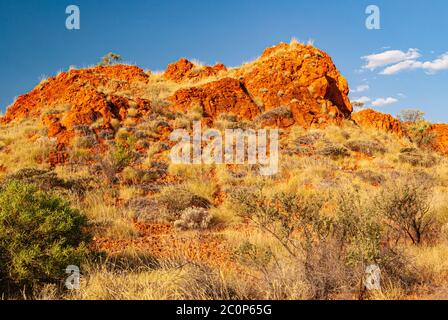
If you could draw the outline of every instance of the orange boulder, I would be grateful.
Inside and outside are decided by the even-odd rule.
[[[197,105],[201,106],[204,112],[204,117],[216,118],[220,113],[231,113],[239,116],[245,119],[253,119],[261,112],[246,91],[240,81],[230,78],[225,78],[220,80],[208,83],[202,86],[179,90],[169,99],[172,103],[175,110],[185,112]]]
[[[169,80],[179,82],[187,80],[199,80],[203,78],[211,76],[216,75],[221,71],[227,71],[226,67],[222,64],[217,64],[213,67],[207,66],[197,66],[188,60],[184,58],[174,63],[169,65],[164,73],[164,77]]]
[[[433,124],[428,130],[428,132],[433,134],[435,136],[434,137],[430,143],[430,146],[436,151],[442,154],[447,155],[448,155],[448,124]]]
[[[355,121],[360,127],[374,128],[397,134],[397,135],[401,136],[405,136],[405,131],[401,122],[390,115],[386,114],[370,109],[364,109],[351,115],[351,119]]]
[[[262,56],[248,67],[243,67],[239,69],[238,73],[250,94],[262,103],[266,111],[282,106],[290,107],[296,124],[307,127],[324,123],[340,123],[352,113],[352,107],[347,96],[349,92],[347,81],[339,72],[333,63],[330,56],[312,46],[297,43],[289,44],[282,43],[274,47],[266,49]]]

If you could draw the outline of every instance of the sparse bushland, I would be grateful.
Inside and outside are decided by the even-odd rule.
[[[169,165],[164,154],[166,147],[163,141],[151,141],[148,146],[138,146],[137,140],[156,131],[160,120],[150,120],[138,125],[134,131],[113,141],[102,155],[91,156],[89,162],[56,166],[56,171],[36,170],[5,173],[5,181],[18,180],[35,183],[43,190],[54,190],[64,195],[86,215],[97,243],[111,249],[108,258],[84,265],[81,291],[66,292],[52,286],[38,286],[35,298],[94,299],[328,299],[340,297],[372,299],[403,299],[417,292],[446,285],[448,277],[441,260],[446,251],[446,227],[448,216],[446,207],[447,165],[442,159],[431,160],[430,154],[407,140],[373,130],[365,130],[350,125],[309,130],[294,128],[281,136],[281,147],[294,152],[282,153],[279,175],[268,179],[258,176],[255,166],[203,165]],[[209,235],[218,237],[225,246],[215,249],[229,255],[228,262],[219,266],[201,258],[186,258],[184,248],[169,258],[148,255],[159,251],[143,245],[153,236],[169,250],[176,245],[166,239],[192,241],[196,257],[208,242]],[[382,291],[366,291],[362,283],[365,268],[371,264],[379,265],[382,273]],[[146,236],[143,227],[172,226],[174,231],[160,236],[152,231]],[[345,157],[320,152],[329,145],[344,148]],[[403,161],[401,154],[424,154],[418,162]],[[87,177],[89,189],[77,191],[79,181],[82,186]],[[112,291],[104,283],[115,278]],[[124,254],[133,248],[147,252]],[[308,148],[306,153],[295,151],[295,147]],[[224,116],[220,119],[233,122],[233,118]],[[171,127],[173,121],[164,119]]]
[[[73,156],[68,163],[59,163],[51,170],[48,162],[49,154],[57,150],[57,145],[35,120],[0,126],[0,184],[6,187],[12,180],[35,184],[39,192],[52,191],[70,201],[70,206],[84,212],[94,239],[92,246],[107,251],[107,258],[82,264],[81,290],[73,292],[61,291],[57,285],[36,286],[35,298],[97,299],[400,299],[419,297],[422,291],[431,295],[448,286],[448,269],[444,259],[448,253],[448,162],[425,148],[425,139],[408,139],[377,130],[358,127],[347,121],[343,125],[309,129],[294,126],[280,132],[281,155],[278,175],[267,178],[259,176],[257,165],[174,165],[169,162],[169,142],[166,135],[174,128],[182,127],[191,130],[191,122],[204,112],[198,104],[184,114],[172,111],[167,98],[176,90],[209,81],[217,77],[178,84],[152,72],[148,84],[134,83],[129,90],[120,91],[119,83],[107,84],[100,92],[132,98],[136,94],[151,101],[152,112],[143,118],[131,102],[125,125],[115,118],[112,129],[99,133],[102,120],[92,126],[76,126],[76,135],[67,151]],[[214,127],[223,130],[230,128],[258,128],[260,124],[229,114],[220,114],[214,121]],[[362,282],[366,267],[372,263],[381,267],[381,291],[365,291]],[[268,120],[289,115],[287,108],[279,108],[262,115]],[[54,112],[65,113],[61,105]],[[261,99],[256,99],[261,110]]]
[[[385,277],[395,285],[406,286],[402,289],[410,290],[417,282],[419,278],[405,265],[405,257],[383,242],[383,230],[372,206],[355,191],[347,194],[339,193],[332,195],[282,193],[276,194],[272,197],[267,196],[262,188],[250,190],[238,190],[231,196],[239,213],[245,218],[250,220],[265,233],[278,241],[284,249],[292,263],[304,272],[304,281],[312,294],[310,298],[325,299],[342,290],[354,291],[358,290],[361,298],[366,292],[361,285],[365,268],[369,265],[376,264],[382,268]],[[250,243],[245,243],[240,252],[252,261],[266,277],[269,264],[279,260],[271,248],[258,248]],[[330,203],[326,197],[335,198],[331,206],[336,205],[336,216],[330,215],[324,203]],[[264,251],[260,258],[258,250]],[[288,299],[286,295],[281,299]]]

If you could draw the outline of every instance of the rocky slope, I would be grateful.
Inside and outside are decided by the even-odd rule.
[[[113,94],[102,93],[101,89],[105,87],[112,87],[114,92],[129,90],[132,83],[137,82],[147,83],[149,77],[139,68],[134,66],[116,65],[117,66],[100,67],[64,72],[57,76],[44,81],[30,92],[19,97],[7,111],[2,121],[6,123],[29,117],[40,118],[42,122],[48,129],[48,136],[57,137],[60,142],[67,142],[73,134],[76,125],[90,125],[99,120],[103,129],[112,128],[111,123],[112,119],[124,120],[130,107],[134,107],[141,111],[142,115],[150,110],[150,102],[139,97],[127,98]]]
[[[260,125],[286,128],[296,124],[306,128],[324,126],[330,124],[341,125],[345,119],[351,119],[360,126],[379,129],[405,137],[406,133],[401,122],[391,116],[369,109],[352,114],[352,107],[348,98],[349,88],[346,80],[339,72],[328,54],[310,45],[283,43],[265,50],[260,58],[236,68],[228,68],[222,64],[211,66],[201,66],[185,59],[170,64],[162,75],[153,75],[135,66],[125,65],[116,65],[64,72],[43,82],[30,92],[19,97],[0,121],[7,123],[30,117],[39,119],[48,130],[48,136],[57,138],[60,145],[67,145],[74,136],[78,126],[95,126],[95,132],[108,132],[113,135],[118,127],[123,125],[131,109],[136,122],[160,111],[160,106],[175,113],[185,114],[196,108],[202,109],[202,115],[208,124],[212,124],[222,114],[230,114],[240,120],[256,120]],[[434,125],[430,130],[436,137],[431,146],[443,153],[448,154],[448,130],[446,125]],[[147,93],[164,91],[163,98]]]
[[[204,117],[215,119],[220,113],[230,113],[242,119],[252,120],[264,113],[281,108],[287,112],[271,112],[271,117],[279,124],[284,127],[298,124],[305,127],[318,126],[328,123],[340,123],[351,114],[352,108],[347,96],[349,91],[347,82],[334,65],[329,55],[309,45],[293,44],[289,45],[283,43],[266,50],[260,58],[241,67],[228,70],[224,65],[218,64],[212,67],[195,65],[184,58],[170,65],[163,75],[163,81],[176,83],[178,90],[174,90],[165,98],[168,109],[184,113],[198,105],[204,109]],[[61,143],[66,143],[73,136],[74,128],[79,125],[91,125],[97,121],[102,129],[111,129],[113,119],[123,123],[130,108],[136,109],[140,117],[150,113],[152,101],[148,100],[139,88],[145,88],[148,92],[152,87],[151,76],[136,66],[115,65],[64,72],[39,84],[33,91],[19,97],[8,110],[2,122],[8,122],[29,117],[39,117],[48,130],[49,136],[58,138]]]

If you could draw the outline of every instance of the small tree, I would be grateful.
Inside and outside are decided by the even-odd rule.
[[[365,105],[365,103],[361,101],[351,101],[351,103],[355,111],[358,111],[363,109]]]
[[[424,236],[430,228],[433,221],[430,200],[430,196],[432,192],[432,186],[430,182],[425,180],[410,177],[406,177],[389,183],[382,191],[376,199],[375,202],[381,214],[387,219],[389,226],[399,234],[403,234],[409,237],[414,244],[420,244]],[[398,242],[400,237],[396,238]]]
[[[77,210],[71,208],[68,203],[55,195],[40,191],[33,185],[12,181],[0,188],[0,287],[14,288],[19,289],[24,288],[31,289],[38,285],[48,283],[58,283],[66,277],[64,270],[70,265],[79,266],[87,254],[87,245],[91,238],[87,230],[87,218]]]
[[[432,123],[424,119],[425,113],[417,109],[403,109],[397,117],[405,124],[407,130],[408,136],[413,143],[420,147],[425,147],[429,145],[433,141],[436,136],[434,133],[429,131],[429,130],[432,125]]]
[[[397,117],[402,121],[405,122],[415,123],[424,119],[425,112],[421,111],[417,109],[403,109]]]
[[[110,52],[108,54],[104,56],[99,64],[101,66],[109,66],[115,63],[121,62],[122,60],[122,59],[121,55]]]

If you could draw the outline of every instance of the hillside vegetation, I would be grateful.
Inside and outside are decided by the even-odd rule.
[[[109,65],[65,72],[40,84],[31,92],[18,98],[0,121],[0,267],[9,277],[0,276],[0,289],[8,298],[61,299],[410,299],[447,297],[448,275],[448,162],[445,156],[444,126],[420,121],[405,122],[369,109],[353,113],[348,96],[348,85],[327,54],[313,47],[292,42],[267,49],[260,58],[236,68],[227,68],[221,64],[209,67],[182,60],[169,66],[164,74],[154,74],[129,65]],[[191,133],[194,120],[217,130],[280,128],[280,156],[278,174],[262,177],[256,164],[173,164],[169,157],[172,144],[168,135],[179,127]],[[79,264],[82,274],[80,290],[68,290],[64,287],[65,275],[47,273],[60,264]],[[381,268],[381,290],[367,290],[363,284],[366,268],[373,263]],[[54,231],[54,239],[27,246],[20,234],[26,232],[30,238]],[[25,200],[8,201],[15,189]],[[9,235],[16,233],[18,243],[11,243]],[[39,255],[36,250],[55,254]]]

